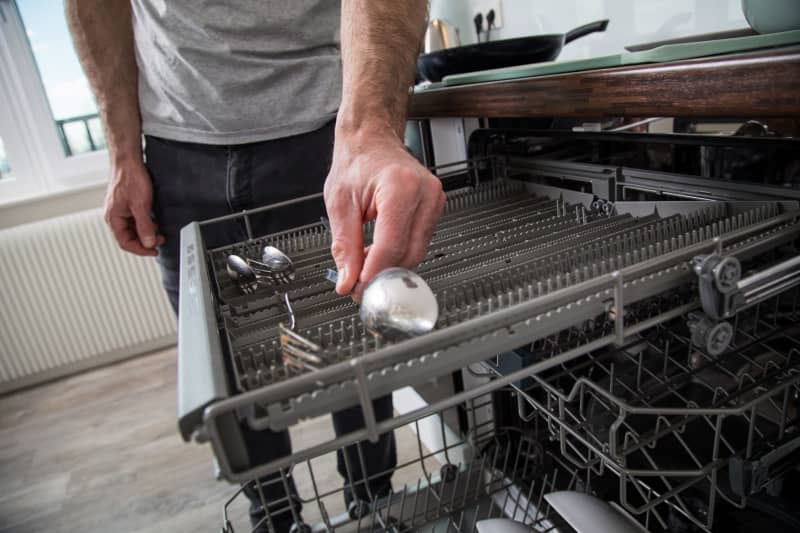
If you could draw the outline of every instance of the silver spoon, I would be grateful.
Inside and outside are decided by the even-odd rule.
[[[241,256],[231,254],[227,257],[226,266],[227,273],[232,280],[237,283],[242,291],[247,294],[252,294],[258,288],[259,282],[258,276],[248,263]]]
[[[264,246],[262,253],[262,263],[258,263],[258,266],[262,267],[266,270],[265,275],[272,278],[272,281],[276,284],[287,284],[294,280],[295,272],[293,264],[291,260],[287,255],[277,248],[272,246]]]
[[[435,295],[428,285],[419,275],[407,269],[394,267],[384,270],[368,283],[363,293],[360,308],[360,316],[366,328],[374,334],[391,339],[398,339],[425,334],[434,329],[438,318],[438,305]]]
[[[265,246],[262,251],[262,263],[257,264],[267,270],[263,273],[270,281],[274,285],[285,285],[294,280],[295,272],[293,264],[291,260],[287,255],[277,248],[272,246]],[[288,293],[276,290],[275,294],[282,297],[290,319],[290,331],[295,329],[296,321],[294,313],[289,300]]]
[[[264,283],[270,286],[275,286],[289,283],[294,277],[294,270],[290,259],[278,249],[273,247],[265,247],[271,249],[275,251],[273,262],[260,263],[256,261],[245,259],[238,255],[232,254],[227,257],[226,269],[230,278],[238,284],[244,294],[253,294],[258,288],[260,283]],[[294,331],[296,324],[296,318],[287,293],[276,290],[275,294],[280,297],[283,302],[290,320],[290,329]],[[254,263],[258,268],[252,268]]]

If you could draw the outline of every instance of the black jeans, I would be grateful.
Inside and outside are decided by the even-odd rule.
[[[176,313],[178,309],[180,229],[188,223],[233,213],[322,191],[324,181],[330,166],[333,142],[333,122],[316,131],[291,137],[244,145],[220,146],[179,142],[152,137],[146,137],[145,159],[153,184],[153,212],[161,234],[166,238],[164,245],[159,247],[158,261],[161,268],[164,288]],[[389,490],[391,473],[396,464],[395,436],[390,432],[383,435],[377,443],[360,442],[361,454],[355,445],[337,454],[337,470],[349,483],[344,495],[348,502],[354,499],[368,500],[370,496],[385,494]],[[253,234],[262,235],[316,221],[325,212],[321,202],[298,205],[251,218]],[[289,432],[254,431],[243,423],[242,428],[252,463],[261,464],[289,454],[292,450]],[[203,233],[206,246],[212,248],[247,239],[245,228],[238,222],[210,225]],[[282,483],[274,482],[277,475],[262,479],[263,494],[267,502],[276,502],[276,507],[286,509],[282,516],[272,517],[279,531],[286,529],[291,521],[286,504],[287,496]],[[336,434],[343,434],[363,427],[361,407],[355,407],[332,414]],[[393,413],[391,394],[373,401],[376,417],[379,421],[390,418]],[[258,494],[247,491],[254,503],[254,513],[263,515]],[[290,493],[296,491],[290,481]]]

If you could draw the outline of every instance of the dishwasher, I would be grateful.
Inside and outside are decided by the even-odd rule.
[[[557,504],[557,494],[579,501],[582,494],[626,522],[631,531],[797,531],[800,452],[800,189],[788,183],[736,181],[738,160],[766,152],[785,169],[797,168],[798,143],[741,137],[630,135],[492,127],[472,131],[465,160],[430,167],[446,188],[447,202],[426,256],[416,270],[435,292],[440,314],[433,332],[394,342],[369,333],[359,318],[358,304],[333,292],[330,235],[325,219],[269,235],[253,234],[252,218],[321,200],[319,194],[190,225],[181,232],[181,291],[179,333],[179,428],[184,440],[211,444],[220,477],[241,487],[223,507],[222,532],[248,531],[245,492],[263,495],[264,476],[284,485],[298,480],[304,531],[480,531],[483,519],[510,518],[532,531],[588,531],[575,525],[576,510]],[[354,446],[362,458],[361,443],[401,428],[412,436],[394,471],[392,491],[345,509],[342,482],[322,481],[338,450]],[[268,464],[252,460],[240,428],[282,430],[357,404],[363,408],[364,427],[346,434],[328,435]],[[229,254],[259,260],[264,246],[277,247],[292,259],[296,276],[286,285],[243,293],[225,270]],[[378,422],[370,401],[393,390],[397,394],[435,381],[447,385],[447,393]],[[239,223],[247,239],[215,248],[204,245],[204,233],[219,223]],[[657,161],[665,147],[686,172],[655,170],[636,163],[644,156]],[[365,243],[370,241],[373,225],[366,224]]]

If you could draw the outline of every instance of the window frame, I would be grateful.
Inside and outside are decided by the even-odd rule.
[[[0,205],[58,194],[70,190],[106,184],[111,171],[106,148],[91,152],[67,156],[65,152],[24,26],[15,0],[0,0],[0,101],[0,116],[9,117],[0,121],[0,135],[3,139],[11,169],[11,179],[0,179]]]

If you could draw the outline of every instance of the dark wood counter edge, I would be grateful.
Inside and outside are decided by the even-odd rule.
[[[596,117],[620,116],[641,117],[657,116],[676,117],[800,117],[800,46],[656,64],[647,64],[452,87],[426,91],[413,95],[409,118],[462,117]]]

